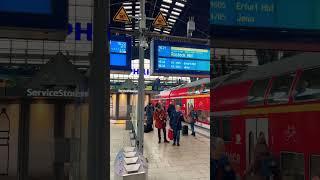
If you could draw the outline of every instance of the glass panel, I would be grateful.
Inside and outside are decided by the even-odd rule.
[[[319,68],[317,69],[308,70],[304,72],[303,72],[298,82],[294,92],[294,97],[296,101],[310,100],[315,99],[319,99],[320,97],[320,79],[314,77],[319,77],[320,75],[320,70]]]
[[[276,78],[273,82],[271,90],[269,95],[268,96],[268,103],[271,104],[287,103],[289,100],[289,93],[295,74],[289,74],[287,75],[281,76]]]
[[[289,153],[281,153],[281,167],[282,175],[285,177],[287,177],[294,180],[304,180],[305,176],[304,171],[305,173],[304,162],[304,156],[303,154]]]
[[[260,105],[264,104],[264,98],[265,92],[267,88],[269,81],[269,79],[265,79],[263,80],[259,80],[255,81],[253,85],[250,90],[248,100],[248,104],[251,105]]]
[[[310,180],[312,180],[312,178],[317,176],[320,177],[320,155],[312,155],[310,161]]]

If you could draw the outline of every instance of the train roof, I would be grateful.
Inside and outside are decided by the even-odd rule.
[[[286,58],[263,65],[247,69],[248,70],[244,71],[238,73],[232,74],[225,79],[222,83],[222,85],[230,84],[240,82],[251,80],[255,80],[262,79],[287,73],[296,71],[298,69],[308,69],[320,66],[320,53],[304,53],[292,57]]]

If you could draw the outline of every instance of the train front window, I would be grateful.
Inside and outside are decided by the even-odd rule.
[[[248,104],[251,105],[263,105],[264,101],[264,98],[265,92],[267,88],[269,81],[269,79],[265,79],[263,80],[259,80],[255,81],[253,85],[250,90],[248,98]]]
[[[307,100],[320,99],[320,79],[314,77],[319,77],[320,75],[320,68],[316,68],[318,69],[307,70],[303,72],[298,82],[294,92],[293,93],[293,94],[295,101],[303,101]]]
[[[281,76],[280,76],[276,78],[273,82],[271,90],[269,95],[268,96],[268,103],[271,104],[275,104],[288,103],[289,99],[289,93],[295,74],[289,74]]]
[[[292,178],[296,180],[304,180],[305,178],[304,156],[303,154],[302,154],[286,152],[282,152],[284,153],[281,153],[281,169],[283,177],[287,177],[288,179]]]

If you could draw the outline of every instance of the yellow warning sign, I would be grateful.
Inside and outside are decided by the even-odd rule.
[[[157,28],[162,28],[168,26],[168,24],[163,14],[161,13],[163,12],[159,12],[159,13],[155,19],[153,23],[153,26]]]
[[[122,23],[130,22],[130,19],[126,11],[123,6],[118,10],[118,11],[115,16],[114,15],[113,21],[118,22],[124,22]]]

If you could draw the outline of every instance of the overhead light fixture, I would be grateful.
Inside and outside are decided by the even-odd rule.
[[[156,28],[153,29],[156,31],[162,31],[160,29]]]
[[[135,6],[136,9],[140,9],[140,6]]]
[[[168,24],[173,26],[175,24],[172,22],[168,22]]]
[[[182,9],[177,8],[173,8],[173,10],[180,12],[182,12]]]
[[[170,7],[170,6],[162,4],[161,3],[161,7],[169,9]]]
[[[172,0],[164,0],[162,1],[170,4],[172,3]]]
[[[171,14],[178,16],[181,14],[178,12],[172,11]]]
[[[176,16],[170,15],[170,18],[174,19],[178,19],[178,17]]]
[[[176,2],[175,5],[180,7],[184,7],[185,5],[185,4],[178,2]]]
[[[124,6],[124,9],[132,9],[132,6]]]
[[[132,3],[130,2],[126,2],[122,4],[125,6],[128,5],[132,5]]]
[[[131,26],[130,28],[128,28],[126,27],[125,30],[132,30]]]
[[[163,16],[167,16],[167,14],[165,13],[163,13]]]
[[[132,11],[127,11],[128,14],[132,14]]]
[[[170,34],[170,32],[168,31],[162,31],[165,32],[163,33]]]
[[[177,21],[174,19],[169,18],[168,21],[175,23]]]
[[[160,11],[167,12],[168,14],[168,10],[163,8],[160,8]]]

